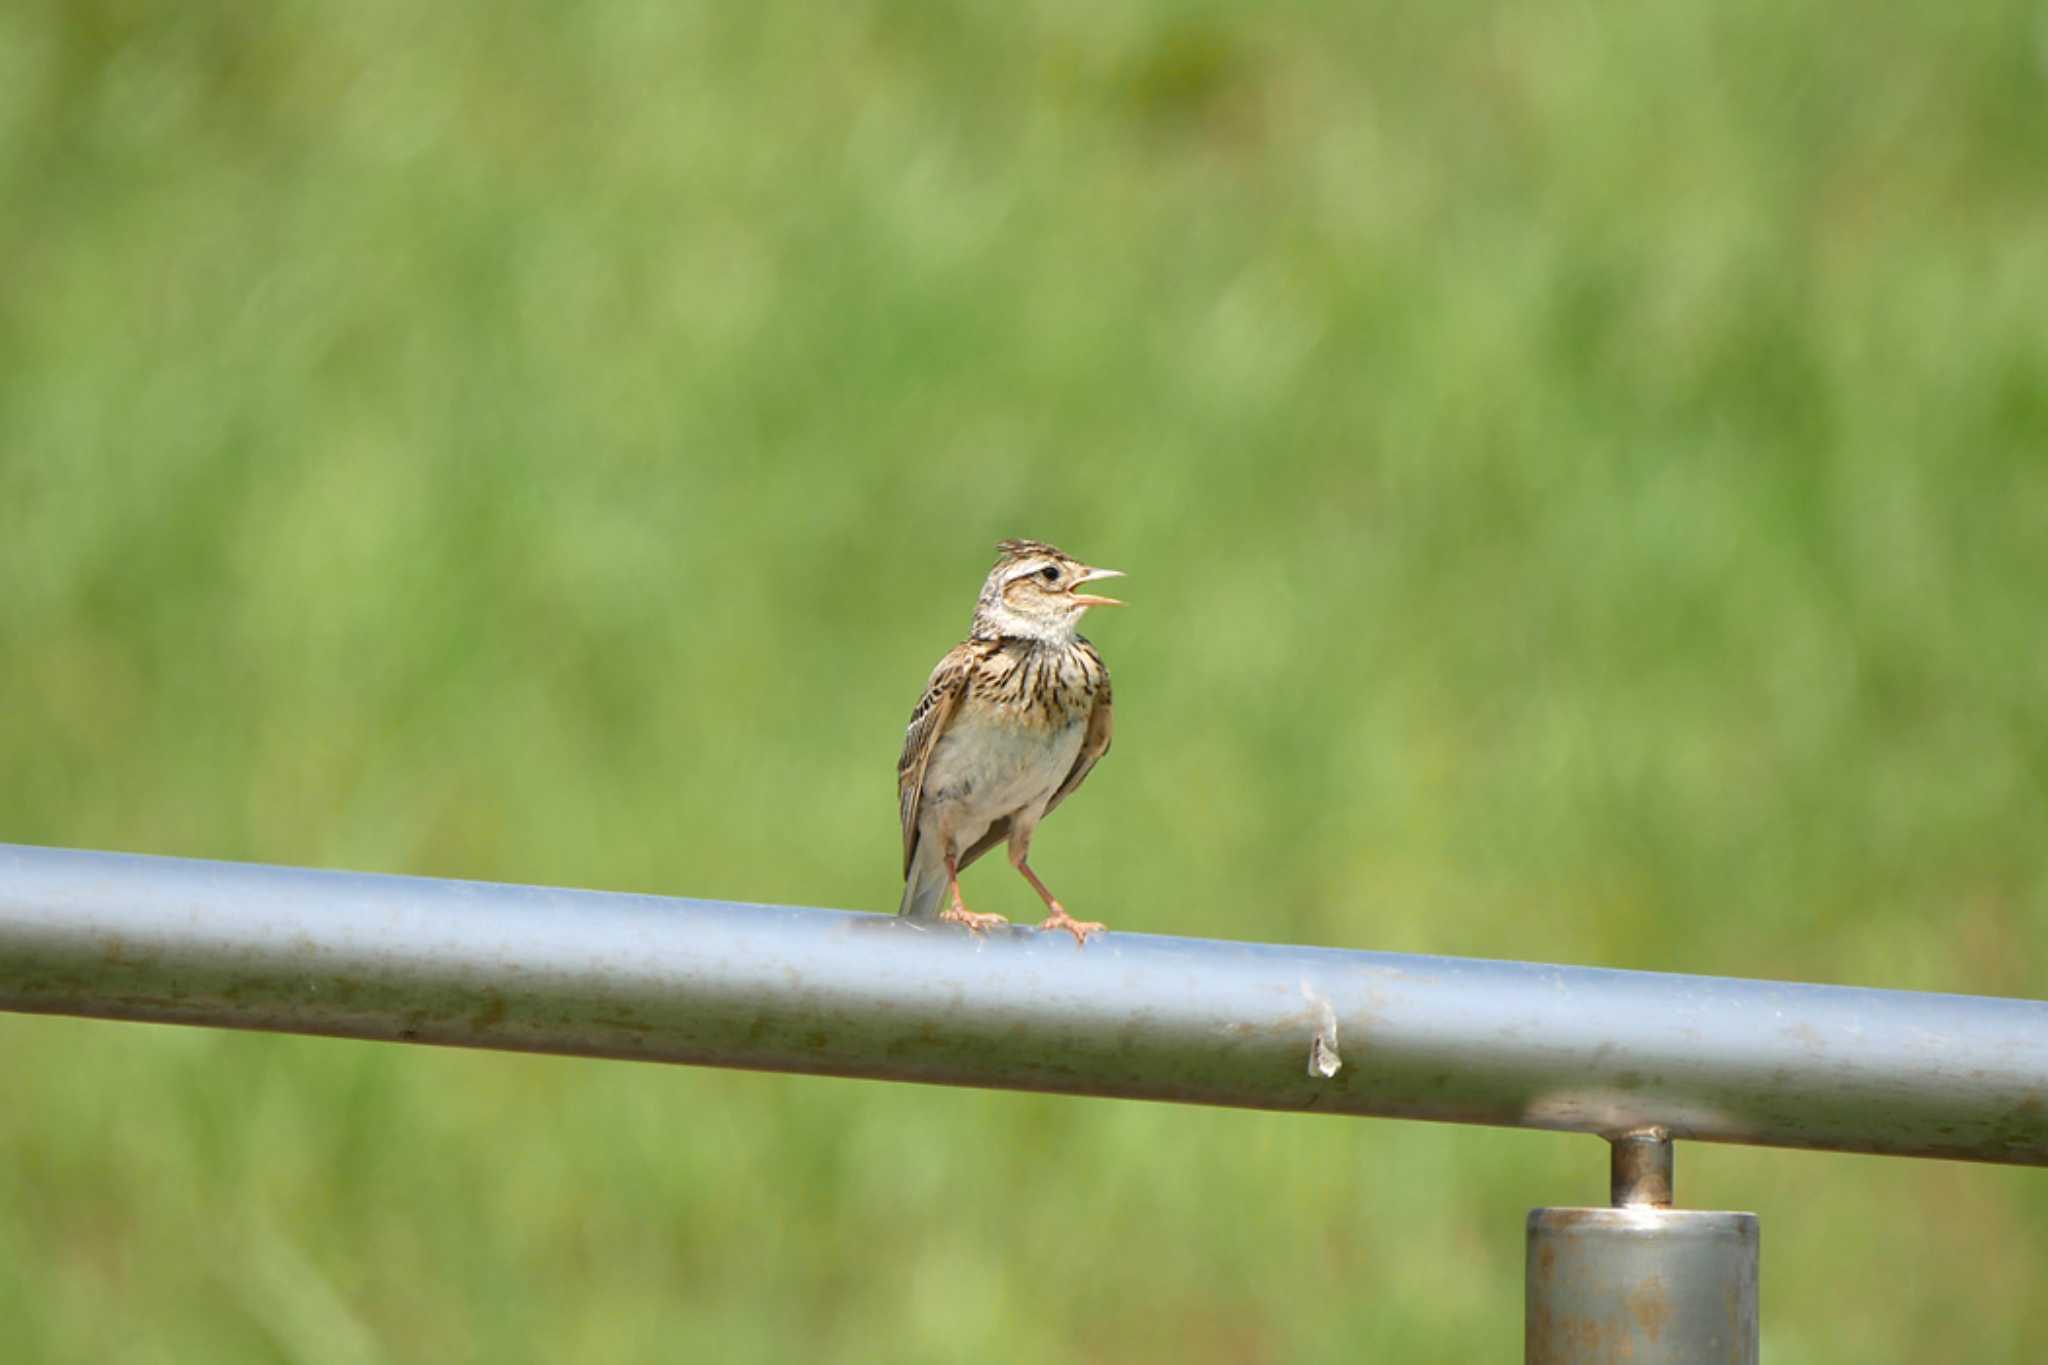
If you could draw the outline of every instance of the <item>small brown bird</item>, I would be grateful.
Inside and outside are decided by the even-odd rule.
[[[1004,540],[976,604],[970,636],[941,659],[911,717],[897,771],[906,883],[899,914],[959,922],[976,931],[1008,922],[1002,916],[968,911],[960,895],[958,872],[1007,838],[1010,859],[1051,911],[1040,929],[1066,929],[1082,944],[1105,925],[1072,919],[1027,863],[1031,837],[1040,820],[1080,786],[1112,741],[1110,676],[1097,651],[1074,627],[1088,608],[1123,603],[1080,591],[1084,584],[1122,574],[1083,564],[1051,545],[1029,540]]]

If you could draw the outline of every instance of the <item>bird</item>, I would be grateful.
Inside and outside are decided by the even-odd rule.
[[[1032,839],[1041,820],[1080,787],[1111,745],[1113,709],[1109,673],[1098,651],[1075,627],[1089,608],[1124,605],[1116,599],[1082,591],[1085,586],[1123,573],[1089,565],[1040,540],[1006,539],[981,589],[968,637],[940,659],[910,717],[897,770],[905,883],[899,915],[958,923],[977,933],[1008,922],[1003,916],[969,911],[962,898],[958,874],[991,848],[1007,840],[1009,860],[1045,903],[1050,914],[1038,928],[1071,932],[1080,948],[1105,925],[1071,917],[1027,862]]]

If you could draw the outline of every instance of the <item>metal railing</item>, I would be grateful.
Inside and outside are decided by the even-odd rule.
[[[1587,1132],[1613,1141],[1615,1191],[1632,1265],[1645,1265],[1644,1218],[1748,1218],[1669,1212],[1672,1139],[2048,1165],[2048,1002],[1109,933],[1086,944],[1020,929],[983,935],[881,915],[0,845],[0,1009],[972,1086]],[[1584,1218],[1545,1232],[1531,1216],[1529,1359],[1576,1359],[1540,1347],[1537,1318],[1575,1311],[1538,1284],[1539,1238],[1595,1236]],[[1706,1359],[1754,1359],[1755,1224],[1748,1220],[1749,1351]]]

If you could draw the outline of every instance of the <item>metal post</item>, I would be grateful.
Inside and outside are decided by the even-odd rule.
[[[1536,1208],[1528,1217],[1525,1295],[1525,1365],[1583,1365],[1625,1360],[1634,1365],[1757,1365],[1759,1346],[1759,1224],[1754,1214],[1672,1209],[1673,1144],[1665,1131],[1653,1128],[1612,1138],[1612,1208]]]
[[[1653,1127],[1621,1135],[1611,1139],[1610,1202],[1614,1207],[1643,1206],[1669,1208],[1673,1204],[1675,1147],[1667,1130]]]

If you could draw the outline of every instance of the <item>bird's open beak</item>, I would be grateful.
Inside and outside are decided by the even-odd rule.
[[[1123,572],[1111,569],[1090,567],[1085,569],[1075,581],[1074,587],[1097,580],[1124,576]],[[1073,601],[1085,606],[1120,606],[1125,604],[1116,598],[1073,592],[1070,595]]]

